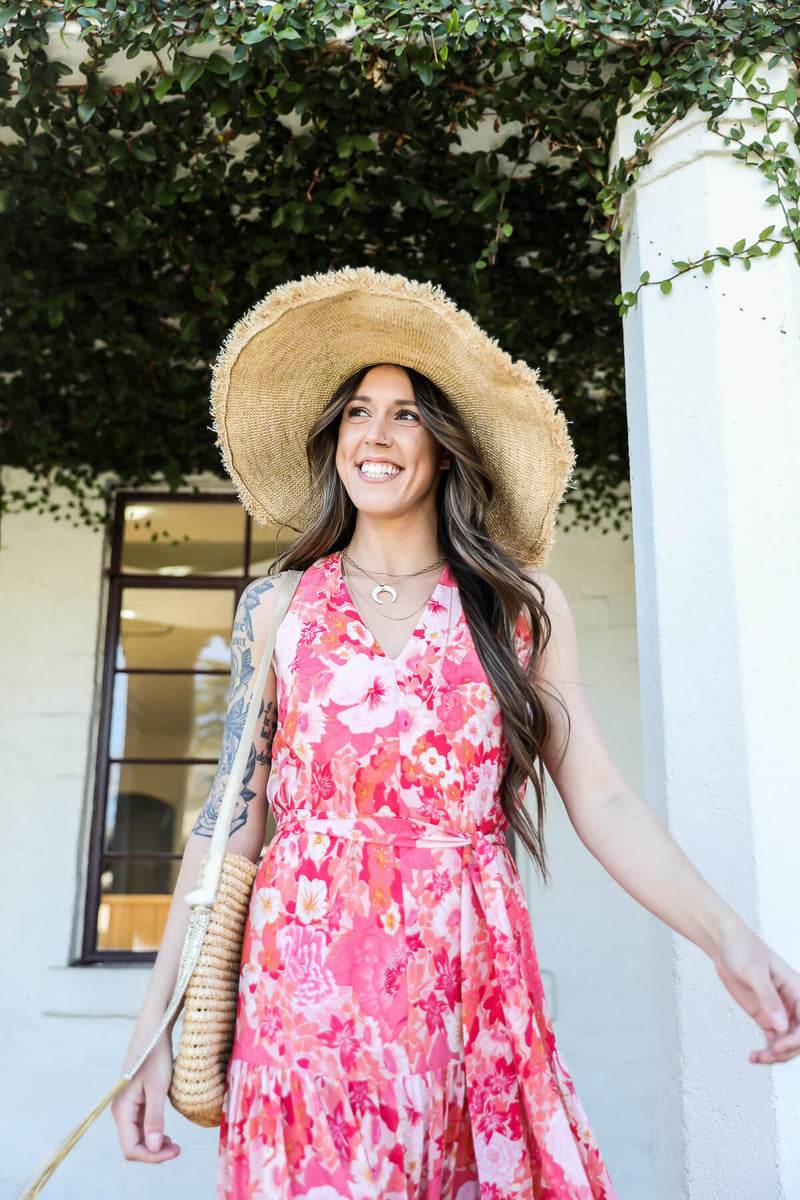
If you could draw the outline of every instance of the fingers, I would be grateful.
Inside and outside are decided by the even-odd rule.
[[[789,1015],[791,1021],[800,1022],[800,975],[779,958],[773,966],[772,974],[784,1008]]]
[[[138,1114],[140,1107],[140,1100],[143,1100],[143,1091],[140,1081],[135,1081],[120,1093],[118,1097],[113,1101],[111,1109],[116,1125],[123,1153],[127,1159],[131,1156],[139,1140]]]
[[[166,1094],[162,1088],[151,1085],[146,1089],[141,1080],[135,1080],[114,1102],[112,1110],[124,1156],[127,1160],[154,1163],[159,1163],[175,1157],[180,1153],[180,1147],[163,1133],[163,1119]]]
[[[763,978],[758,981],[756,997],[757,1001],[757,1010],[754,1015],[757,1022],[766,1030],[772,1030],[778,1033],[788,1032],[789,1026],[789,1019],[781,997],[772,982],[771,978]]]
[[[750,1062],[770,1064],[788,1061],[800,1052],[800,976],[781,959],[773,954],[770,963],[770,980],[774,982],[780,1007],[779,1013],[773,1011],[772,998],[765,988],[760,999],[764,1013],[769,1014],[771,1028],[767,1028],[767,1046],[750,1054]]]
[[[160,1089],[151,1084],[146,1090],[144,1112],[142,1124],[143,1140],[147,1149],[152,1152],[157,1152],[161,1150],[164,1134],[164,1109],[165,1095],[161,1093]]]
[[[770,1065],[789,1061],[800,1053],[800,1037],[795,1037],[792,1041],[785,1044],[780,1048],[775,1045],[751,1052],[749,1058],[750,1063]]]
[[[166,1090],[152,1082],[146,1089],[142,1129],[142,1141],[147,1152],[153,1157],[144,1161],[164,1161],[164,1157],[174,1157],[178,1149],[164,1133],[164,1111],[166,1099]]]
[[[755,1063],[770,1064],[788,1061],[800,1053],[800,1023],[795,1023],[787,1032],[780,1034],[772,1032],[767,1034],[767,1047],[751,1052],[749,1060]]]
[[[760,1025],[765,1034],[766,1046],[750,1052],[749,1059],[752,1063],[771,1064],[787,1061],[800,1053],[800,975],[753,934],[748,931],[731,939],[724,947],[716,967],[722,981],[741,1008]]]
[[[158,1151],[154,1151],[148,1150],[145,1146],[143,1152],[139,1149],[135,1156],[135,1160],[150,1163],[160,1163],[176,1157],[180,1152],[180,1146],[174,1143],[168,1135],[162,1135],[161,1140],[161,1145]]]

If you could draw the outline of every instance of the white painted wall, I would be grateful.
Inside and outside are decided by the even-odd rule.
[[[673,1200],[661,1187],[657,1168],[656,1121],[660,1075],[659,1047],[663,1039],[662,1017],[655,995],[655,946],[659,941],[658,922],[621,891],[577,838],[556,790],[549,787],[547,841],[552,881],[545,889],[523,859],[519,865],[530,907],[536,947],[551,1008],[556,1038],[598,1142],[620,1200]],[[642,794],[638,675],[632,543],[617,536],[574,530],[557,538],[547,570],[563,589],[576,622],[582,673],[599,726],[628,784]]]
[[[92,738],[102,642],[104,545],[100,535],[32,514],[4,516],[0,525],[0,713],[3,838],[0,902],[4,914],[3,963],[16,965],[0,979],[0,1010],[15,1037],[7,1039],[0,1066],[0,1094],[14,1099],[0,1125],[0,1194],[6,1195],[115,1081],[146,982],[146,967],[68,967],[80,916],[86,823],[91,802]],[[573,834],[555,795],[548,824],[554,883],[545,894],[529,881],[536,941],[554,1005],[556,1033],[622,1200],[671,1200],[657,1186],[654,1163],[655,1065],[660,1034],[651,983],[651,919],[611,883]],[[578,624],[584,669],[600,724],[628,780],[638,787],[640,772],[638,701],[631,542],[575,531],[560,538],[548,568],[568,594]],[[194,1127],[169,1110],[169,1130],[184,1149],[178,1160],[155,1168],[122,1161],[110,1115],[106,1113],[62,1165],[46,1193],[61,1200],[141,1200],[199,1200],[212,1196],[217,1134]]]
[[[95,703],[101,666],[104,546],[102,535],[29,513],[0,518],[0,777],[2,781],[2,869],[0,873],[0,911],[4,913],[0,1002],[6,1036],[1,1064],[4,1117],[0,1124],[0,1194],[6,1197],[46,1153],[89,1111],[117,1078],[148,973],[146,967],[70,967],[83,890],[86,820],[90,806]],[[133,1200],[149,1194],[155,1200],[193,1200],[212,1195],[216,1137],[171,1113],[170,1129],[185,1151],[179,1160],[157,1169],[123,1162],[110,1115],[106,1113],[66,1160],[45,1193],[55,1200]],[[12,488],[15,472],[7,471],[3,479]]]

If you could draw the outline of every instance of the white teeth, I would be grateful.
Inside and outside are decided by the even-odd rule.
[[[359,469],[365,475],[371,478],[377,478],[390,477],[399,473],[400,468],[393,465],[366,462],[361,464]]]

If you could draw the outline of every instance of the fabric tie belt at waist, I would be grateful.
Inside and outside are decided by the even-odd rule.
[[[571,1142],[576,1160],[571,1164],[585,1180],[584,1167],[559,1084],[560,1065],[554,1061],[554,1046],[532,942],[524,893],[501,828],[464,830],[391,815],[348,816],[295,809],[279,815],[276,836],[303,833],[404,847],[463,848],[460,939],[462,1027],[467,1095],[480,1180],[487,1185],[493,1181],[497,1151],[491,1139],[518,1124],[523,1108],[529,1132],[544,1133],[535,1161],[529,1161],[524,1185],[515,1192],[515,1200],[535,1200],[550,1183],[556,1186],[547,1196],[567,1196],[558,1186],[558,1176],[565,1163],[551,1164],[557,1175],[552,1180],[545,1146],[552,1140],[563,1155]],[[501,1014],[512,1062],[502,1063],[479,1045],[483,1031],[496,1030]],[[591,1197],[593,1192],[580,1190],[573,1195]]]
[[[486,853],[498,846],[505,846],[504,831],[497,829],[467,831],[443,825],[427,823],[416,819],[383,814],[359,815],[321,814],[312,810],[295,809],[280,815],[277,826],[277,834],[303,831],[360,841],[412,846],[416,845],[437,846],[470,845],[474,850]]]

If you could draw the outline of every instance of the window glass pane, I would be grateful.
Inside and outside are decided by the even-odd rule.
[[[178,861],[147,859],[124,860],[104,859],[101,876],[102,890],[97,923],[97,947],[101,950],[130,950],[140,952],[157,950],[160,944],[180,864]]]
[[[251,544],[249,574],[254,577],[266,574],[269,566],[276,556],[280,552],[298,536],[296,532],[271,523],[261,527],[252,519],[251,524]]]
[[[235,609],[235,594],[233,589],[171,588],[123,588],[122,593],[119,643],[117,649],[116,665],[118,669],[149,668],[177,668],[193,670],[230,669],[229,643]]]
[[[182,853],[186,839],[208,797],[216,771],[216,763],[204,765],[125,764],[111,764],[109,771],[109,788],[106,815],[105,850],[129,854]]]
[[[104,950],[156,951],[160,943],[181,861],[161,856],[182,853],[183,845],[209,792],[215,771],[214,767],[117,764],[111,766],[105,850],[129,854],[131,858],[103,857],[101,869],[101,894],[97,923],[97,949]],[[266,842],[275,834],[275,822],[271,811],[267,818]]]
[[[118,758],[219,758],[221,746],[230,676],[194,674],[178,675],[117,673],[115,680],[111,724],[110,757]]]
[[[245,512],[238,502],[174,502],[154,500],[151,504],[144,495],[141,500],[125,504],[121,553],[121,571],[132,574],[149,573],[179,576],[200,574],[221,575],[242,575],[244,567]]]
[[[160,941],[185,842],[211,789],[221,746],[229,685],[231,631],[238,594],[247,579],[265,574],[274,559],[296,536],[295,532],[257,524],[233,497],[196,498],[140,495],[120,498],[119,540],[113,561],[120,564],[112,603],[119,603],[119,637],[114,653],[109,742],[99,747],[101,777],[109,777],[108,796],[99,796],[95,822],[104,823],[98,857],[92,860],[93,880],[99,873],[101,897],[97,926],[87,940],[87,951],[127,951],[133,960],[136,954],[155,950]],[[165,586],[147,586],[138,575],[160,575]],[[221,586],[212,589],[199,575],[215,576]],[[268,817],[267,840],[274,834],[274,820]],[[206,759],[208,763],[190,766],[191,759]],[[107,760],[142,759],[142,763]]]

